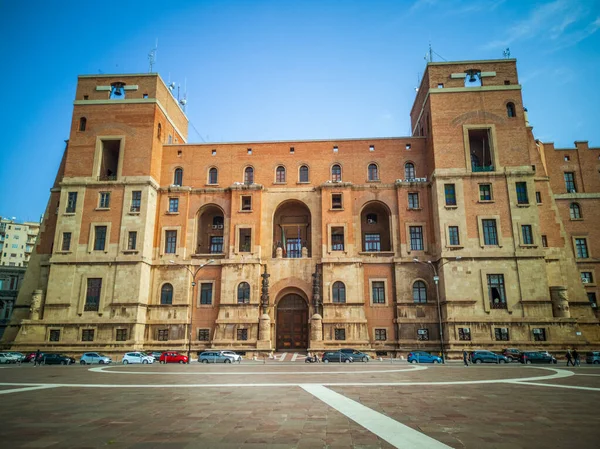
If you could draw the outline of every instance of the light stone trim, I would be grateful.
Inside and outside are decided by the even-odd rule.
[[[108,254],[110,246],[110,241],[112,222],[92,222],[90,224],[88,240],[88,254],[96,253],[97,254],[101,252]],[[94,246],[96,234],[96,226],[105,226],[106,228],[105,244],[103,250],[95,250]]]
[[[371,307],[385,307],[389,306],[390,293],[388,287],[388,278],[369,278],[368,283],[369,281],[369,299]],[[373,282],[384,282],[384,291],[385,303],[374,303],[373,292]]]
[[[215,299],[216,289],[215,291],[216,280],[202,279],[198,279],[196,286],[196,296],[197,294],[196,303],[196,308],[215,308]],[[211,284],[211,304],[201,304],[201,284]]]
[[[327,248],[326,253],[331,256],[335,256],[339,254],[345,255],[349,253],[348,242],[348,227],[347,223],[327,223]],[[332,249],[332,228],[342,227],[344,231],[344,250],[342,251]]]
[[[428,253],[428,226],[427,222],[405,222],[406,244],[406,251],[409,255],[415,253],[412,257],[419,255]],[[418,227],[418,226],[422,227],[423,250],[414,250],[411,248],[411,244],[410,227]]]
[[[165,257],[173,257],[178,258],[180,257],[185,258],[185,247],[180,246],[183,239],[181,226],[163,226],[161,229],[161,233],[159,247],[159,255]],[[166,231],[177,231],[176,253],[165,253],[166,239]]]

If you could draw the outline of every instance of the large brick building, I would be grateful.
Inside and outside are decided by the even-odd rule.
[[[440,327],[446,352],[454,354],[463,348],[586,348],[600,344],[600,322],[595,312],[597,235],[600,151],[578,142],[575,150],[557,150],[534,139],[524,108],[514,59],[428,64],[411,112],[413,136],[394,138],[195,144],[187,143],[187,118],[166,85],[156,74],[79,76],[69,141],[50,198],[35,252],[4,342],[22,350],[43,347],[74,353],[96,348],[116,353],[136,348],[175,349],[233,348],[240,351],[321,350],[348,346],[397,355],[416,348],[440,350]]]

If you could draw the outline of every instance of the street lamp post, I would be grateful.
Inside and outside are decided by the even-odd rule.
[[[436,298],[438,315],[438,319],[440,340],[440,344],[442,363],[446,364],[445,363],[444,343],[443,330],[442,317],[440,300],[439,285],[439,277],[438,273],[441,268],[446,264],[452,261],[461,259],[461,255],[452,260],[448,260],[436,268],[435,262],[430,261],[424,262],[418,260],[418,258],[414,258],[412,262],[418,263],[429,266],[433,271],[433,280],[435,284],[436,288]]]
[[[205,266],[214,262],[214,258],[197,267],[194,271],[186,265],[177,264],[172,259],[168,262],[174,265],[183,266],[192,276],[192,295],[190,307],[190,314],[188,328],[188,349],[187,354],[188,360],[188,364],[190,363],[191,357],[192,334],[193,330],[193,306],[195,301],[195,297],[196,277],[199,271]]]

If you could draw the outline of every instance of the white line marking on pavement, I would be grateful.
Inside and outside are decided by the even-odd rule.
[[[298,353],[294,353],[291,359],[291,360],[293,363],[296,359],[298,355]]]
[[[44,389],[56,388],[59,386],[54,384],[49,384],[47,385],[40,385],[21,388],[16,389],[4,390],[0,390],[0,394],[4,394],[15,393],[30,391]]]
[[[575,374],[577,376],[600,376],[600,374],[577,374],[579,373]]]
[[[528,385],[548,387],[562,388],[569,389],[573,389],[591,391],[600,391],[600,388],[588,387],[579,386],[565,385],[551,384],[547,384],[532,382],[511,381],[510,383],[522,385]]]
[[[357,402],[348,398],[321,385],[307,384],[302,384],[299,386],[326,404],[359,424],[371,432],[397,448],[417,448],[434,449],[448,448],[450,447],[422,433],[396,421]]]
[[[280,357],[279,361],[282,361],[280,362],[284,361],[287,355],[287,353],[282,353],[281,357]]]

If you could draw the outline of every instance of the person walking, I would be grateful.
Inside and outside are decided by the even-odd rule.
[[[572,360],[572,355],[570,349],[567,349],[566,355],[567,363],[566,365],[569,366],[569,364],[572,364],[574,367],[574,364]]]
[[[580,366],[579,354],[575,348],[574,348],[572,353],[573,359],[573,366]]]
[[[463,357],[464,365],[468,367],[469,366],[468,359],[468,352],[465,350],[463,350]]]
[[[34,359],[34,367],[35,367],[41,364],[41,354],[39,349],[38,349],[35,354]]]

